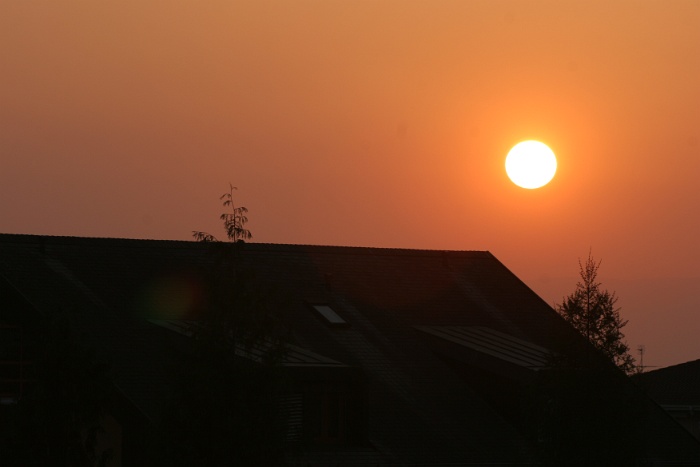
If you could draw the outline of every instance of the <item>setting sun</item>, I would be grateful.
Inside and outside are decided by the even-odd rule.
[[[507,174],[513,183],[523,188],[530,189],[534,189],[539,188],[549,183],[554,176],[557,168],[557,160],[552,150],[546,145],[538,141],[530,140],[518,143],[510,150],[506,158],[505,166]]]

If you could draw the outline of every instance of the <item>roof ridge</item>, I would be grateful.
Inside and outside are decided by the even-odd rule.
[[[693,365],[694,364],[700,364],[700,359],[694,359],[696,360],[691,360],[689,361],[676,364],[665,367],[659,368],[646,372],[642,373],[642,375],[646,375],[666,370],[676,369],[680,367]]]
[[[246,247],[273,247],[277,248],[331,250],[351,252],[365,251],[372,252],[385,252],[409,254],[419,253],[424,254],[464,254],[493,255],[487,250],[462,250],[392,247],[337,245],[305,244],[258,242],[246,242]],[[192,240],[138,238],[112,237],[82,236],[11,233],[0,233],[0,238],[10,239],[30,243],[49,241],[58,243],[91,242],[110,242],[133,243],[140,242],[155,243],[196,245],[203,243]]]

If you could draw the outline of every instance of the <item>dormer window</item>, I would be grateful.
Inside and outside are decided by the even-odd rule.
[[[329,305],[321,304],[316,304],[311,306],[317,313],[328,325],[335,326],[346,326],[348,323],[334,310]]]

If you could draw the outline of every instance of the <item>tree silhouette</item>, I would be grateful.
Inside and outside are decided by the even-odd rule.
[[[198,312],[197,319],[189,324],[190,337],[185,344],[174,351],[176,365],[172,368],[172,391],[157,425],[153,442],[150,465],[189,466],[239,465],[244,466],[277,465],[282,457],[286,428],[281,398],[286,388],[286,375],[282,363],[285,347],[271,310],[279,308],[275,291],[259,279],[252,265],[244,259],[245,241],[253,236],[245,227],[247,208],[233,205],[233,192],[236,188],[230,185],[230,190],[220,197],[228,211],[220,215],[230,243],[221,241],[207,232],[193,231],[193,237],[199,242],[209,242],[209,260],[203,264],[201,273],[206,285],[206,306]]]
[[[245,207],[241,206],[235,207],[233,200],[233,191],[238,189],[229,183],[229,191],[220,196],[219,200],[223,200],[223,206],[229,208],[231,212],[225,212],[220,215],[220,219],[223,221],[228,240],[232,242],[236,242],[248,240],[252,238],[252,233],[244,227],[248,220],[246,215],[248,211]],[[218,242],[219,240],[213,235],[206,232],[198,231],[191,231],[195,240],[202,242]]]
[[[628,374],[634,372],[636,368],[634,359],[629,353],[629,347],[625,341],[622,329],[628,322],[620,317],[620,308],[615,306],[618,299],[615,293],[601,288],[601,283],[597,281],[598,271],[601,261],[596,262],[590,254],[584,265],[579,259],[580,274],[581,280],[577,283],[575,292],[563,298],[562,303],[556,306],[557,312],[576,328],[594,347],[604,354],[623,371]]]
[[[536,448],[538,460],[545,466],[636,466],[644,456],[644,428],[648,420],[644,395],[630,384],[626,375],[635,370],[634,360],[630,355],[621,330],[628,322],[621,319],[616,294],[603,289],[597,279],[600,261],[595,261],[590,253],[585,263],[579,260],[580,278],[573,293],[563,299],[555,308],[584,338],[566,332],[554,337],[550,345],[552,351],[548,366],[535,374],[524,395],[522,415],[527,436]],[[623,373],[607,363],[606,359],[614,363]]]

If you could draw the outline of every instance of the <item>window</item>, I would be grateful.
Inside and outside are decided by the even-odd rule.
[[[339,388],[318,388],[305,394],[305,419],[304,423],[306,428],[307,434],[311,441],[322,444],[344,444],[346,440],[346,412],[347,394]]]
[[[301,388],[302,398],[301,432],[303,436],[303,441],[309,445],[333,447],[362,446],[367,442],[367,415],[365,401],[365,392],[363,379],[359,371],[348,371],[346,372],[326,372],[325,377],[319,373],[315,373],[314,378],[303,383]]]
[[[347,322],[339,315],[328,305],[312,305],[316,312],[330,325],[340,326],[343,325],[347,325]]]

